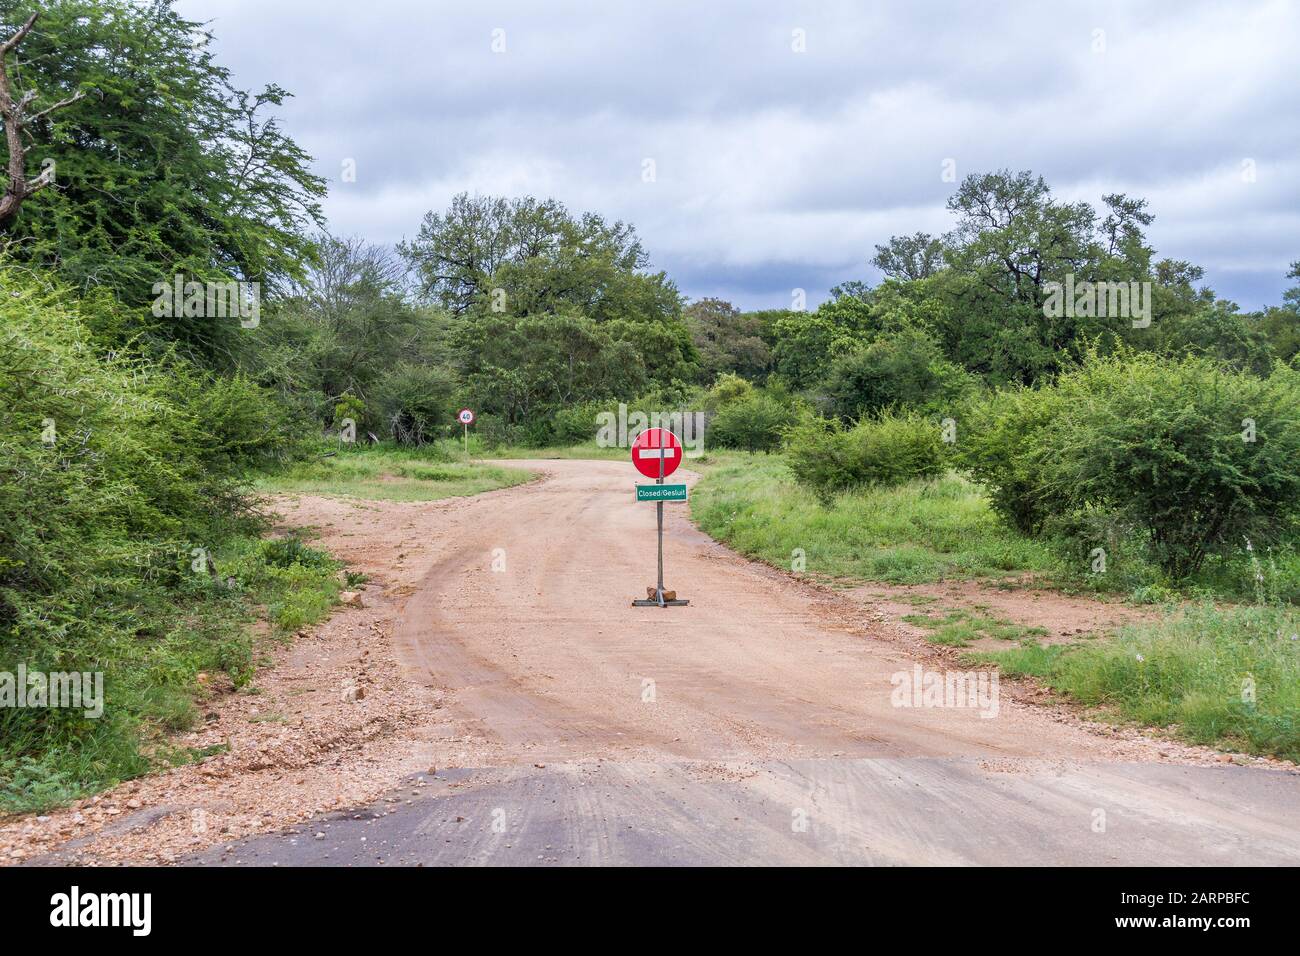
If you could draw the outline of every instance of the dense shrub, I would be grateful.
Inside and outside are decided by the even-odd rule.
[[[993,509],[1013,526],[1024,533],[1037,533],[1057,502],[1050,500],[1044,477],[1051,452],[1048,442],[1059,418],[1060,395],[1052,389],[1011,388],[988,394],[970,403],[957,424],[955,454],[956,462],[985,487]]]
[[[261,527],[240,487],[245,465],[275,452],[287,425],[271,397],[242,378],[214,379],[166,357],[149,361],[97,351],[70,296],[0,270],[0,570],[0,671],[100,671],[105,675],[105,716],[87,720],[79,710],[0,708],[0,803],[37,802],[95,781],[104,782],[142,771],[147,762],[138,748],[138,725],[178,726],[191,714],[192,677],[198,670],[247,669],[250,651],[241,635],[222,627],[238,603],[237,593],[223,586],[222,548]],[[181,598],[188,614],[176,615]]]
[[[354,432],[353,437],[359,439],[361,431],[368,430],[369,424],[366,403],[359,397],[350,394],[346,394],[339,397],[334,404],[330,425],[333,432],[338,436],[343,436],[350,421]]]
[[[1148,529],[1155,558],[1166,571],[1180,578],[1198,570],[1207,554],[1241,546],[1246,538],[1259,542],[1277,540],[1300,509],[1300,376],[1283,369],[1265,380],[1247,373],[1224,372],[1207,360],[1192,358],[1172,361],[1143,355],[1094,361],[1061,381],[1061,419],[1052,444],[1055,452],[1046,476],[1049,492],[1055,498],[1098,503]]]
[[[856,420],[892,407],[906,407],[947,414],[973,385],[973,378],[960,367],[946,360],[934,339],[922,330],[909,327],[890,338],[882,338],[834,359],[819,389],[826,396],[829,411],[842,418]]]
[[[735,374],[725,373],[720,375],[705,397],[705,409],[710,412],[715,412],[734,402],[751,398],[755,392],[755,387],[750,381]]]
[[[784,431],[796,422],[798,414],[797,407],[787,398],[763,392],[756,392],[746,397],[737,399],[723,406],[709,422],[706,434],[706,443],[711,446],[742,449],[752,452],[769,452],[780,447]]]
[[[292,413],[271,393],[239,373],[227,376],[189,371],[185,365],[170,369],[174,383],[173,398],[181,412],[192,420],[195,446],[204,467],[212,474],[233,478],[239,476],[249,467],[299,455],[305,450],[307,424],[305,419]]]
[[[937,477],[945,471],[945,453],[939,426],[913,413],[893,413],[863,420],[852,427],[845,427],[835,421],[806,417],[787,432],[787,459],[797,482],[809,488],[824,502],[840,491],[863,485],[891,485],[917,478]]]
[[[598,416],[603,412],[610,412],[614,403],[606,402],[590,402],[559,409],[552,419],[551,442],[560,445],[582,444],[593,441],[600,426]]]
[[[456,384],[450,372],[442,366],[401,363],[383,375],[375,387],[376,401],[382,418],[395,441],[407,446],[422,446],[446,435],[455,421],[455,400]]]
[[[1066,515],[1097,509],[1143,532],[1153,559],[1172,577],[1184,578],[1200,569],[1206,556],[1285,537],[1300,508],[1300,374],[1281,366],[1268,378],[1225,370],[1203,358],[1166,359],[1150,354],[1124,354],[1103,358],[1095,356],[1047,390],[1001,392],[974,414],[959,441],[960,458],[974,476],[988,485],[996,507],[1025,530],[1040,527],[1047,514]]]

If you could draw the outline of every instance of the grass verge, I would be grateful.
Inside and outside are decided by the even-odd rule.
[[[871,489],[838,495],[828,506],[822,506],[794,483],[781,456],[734,454],[719,460],[692,492],[691,514],[702,530],[740,552],[787,569],[802,555],[808,574],[829,579],[844,578],[902,583],[924,583],[951,578],[1005,577],[1027,573],[1051,574],[1059,569],[1059,560],[1047,544],[1020,536],[999,523],[976,486],[954,475],[887,488]]]
[[[481,462],[452,460],[445,448],[405,449],[390,445],[344,447],[304,461],[293,463],[263,476],[258,480],[258,490],[270,493],[294,493],[407,502],[436,500],[451,497],[473,495],[526,482],[534,477],[533,473],[522,469],[485,464]]]
[[[128,593],[101,596],[100,620],[87,621],[79,659],[103,674],[103,715],[86,718],[84,709],[0,707],[0,813],[44,810],[154,770],[201,757],[168,744],[168,735],[191,728],[199,719],[199,702],[212,694],[244,689],[254,676],[260,653],[251,625],[260,618],[271,624],[265,639],[280,640],[326,616],[340,591],[339,562],[295,537],[264,539],[241,533],[228,539],[210,555],[200,549],[175,553],[156,563]],[[58,660],[30,661],[28,671],[61,671]]]
[[[1065,646],[1033,646],[970,654],[972,661],[996,663],[1007,677],[1028,676],[1098,711],[1102,717],[1162,728],[1189,742],[1300,761],[1300,612],[1290,607],[1252,606],[1226,608],[1204,605],[1189,607],[1157,623],[1128,626],[1112,640]]]

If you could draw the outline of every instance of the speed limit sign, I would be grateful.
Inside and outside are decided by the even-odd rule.
[[[462,408],[457,415],[457,421],[463,425],[465,454],[468,459],[468,426],[475,421],[475,414],[470,408]]]

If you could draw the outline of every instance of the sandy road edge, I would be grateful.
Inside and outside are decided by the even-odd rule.
[[[279,530],[310,528],[321,535],[316,541],[350,568],[370,575],[358,607],[337,605],[325,619],[287,641],[263,641],[257,650],[267,661],[250,684],[255,693],[224,693],[199,702],[205,717],[202,727],[170,737],[173,746],[229,749],[196,763],[149,774],[45,813],[0,817],[0,864],[164,864],[219,843],[293,826],[320,814],[367,804],[408,778],[417,786],[434,783],[427,770],[450,763],[490,765],[498,756],[485,750],[467,751],[452,722],[440,722],[441,693],[413,683],[392,648],[392,635],[407,599],[423,576],[424,556],[432,536],[423,533],[465,509],[467,502],[528,493],[551,475],[534,466],[535,477],[511,487],[426,502],[394,502],[291,494],[267,496]],[[368,540],[357,547],[350,532],[330,532],[337,522],[362,519]],[[375,560],[376,547],[399,557],[396,561]]]
[[[205,727],[175,740],[191,748],[227,743],[229,751],[195,764],[134,780],[46,815],[26,815],[0,820],[0,863],[170,863],[184,855],[244,837],[291,828],[321,814],[347,810],[383,798],[394,804],[423,793],[457,786],[429,776],[430,767],[509,765],[509,755],[468,737],[452,718],[441,719],[443,691],[415,684],[391,641],[406,602],[439,554],[429,531],[446,538],[470,502],[525,494],[554,475],[536,460],[527,462],[536,477],[518,485],[466,497],[414,503],[371,501],[290,495],[275,498],[284,526],[315,527],[325,548],[372,578],[360,608],[343,607],[291,644],[272,646],[271,663],[257,674],[258,695],[232,694],[209,701]],[[894,643],[924,665],[955,667],[962,651],[929,643],[917,629],[900,621],[895,608],[860,592],[850,593],[744,556],[709,536],[713,546],[784,587],[806,590],[847,618],[873,620],[871,639]],[[1296,772],[1295,764],[1266,758],[1233,758],[1210,749],[1162,739],[1148,731],[1090,720],[1082,708],[1057,699],[1032,681],[1003,681],[1012,701],[1046,711],[1053,719],[1119,742],[1151,746],[1149,759],[1196,764],[1234,762]],[[347,541],[358,533],[334,529],[355,526],[359,510],[364,521],[363,542]],[[506,459],[493,464],[523,468],[523,462]],[[411,792],[395,795],[403,781],[410,781]]]

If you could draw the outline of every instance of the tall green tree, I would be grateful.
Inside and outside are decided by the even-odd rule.
[[[536,319],[527,326],[541,331],[549,321],[557,324],[545,341],[570,339],[576,318],[589,320],[601,333],[594,340],[631,348],[598,360],[619,363],[627,353],[635,356],[644,378],[657,385],[689,380],[697,373],[695,348],[682,314],[682,296],[663,272],[649,272],[647,255],[631,225],[589,213],[576,216],[555,199],[484,197],[461,193],[444,213],[428,212],[415,239],[398,246],[416,278],[419,295],[458,317],[464,341],[478,340],[482,328],[522,327],[502,320]],[[473,360],[463,365],[464,374],[482,382],[483,371]]]
[[[716,298],[704,298],[690,305],[684,312],[699,359],[702,378],[711,383],[720,375],[730,373],[753,379],[762,379],[771,368],[771,352],[764,340],[762,321],[758,316],[742,312],[730,303]]]
[[[648,384],[641,358],[631,343],[614,340],[600,323],[579,314],[513,316],[488,314],[464,325],[461,335],[463,372],[469,397],[478,410],[500,417],[507,425],[530,427],[541,433],[557,409],[590,401],[638,394]]]
[[[144,4],[122,0],[0,0],[0,22],[11,30],[40,8],[40,19],[18,49],[9,72],[17,92],[33,90],[54,101],[84,95],[32,125],[31,160],[50,170],[51,185],[30,197],[4,229],[14,255],[51,268],[76,289],[107,289],[128,306],[149,306],[155,297],[154,285],[179,273],[197,279],[234,279],[259,283],[262,296],[270,300],[301,272],[313,249],[309,229],[322,222],[318,203],[326,187],[308,168],[309,157],[287,136],[271,113],[289,94],[274,84],[256,93],[238,89],[208,48],[210,37],[199,23],[183,18],[168,0]],[[226,356],[239,326],[202,317],[178,317],[149,323],[150,333],[180,342],[186,351],[209,360]]]
[[[379,427],[381,415],[375,404],[378,384],[401,363],[446,366],[450,357],[442,347],[448,334],[439,315],[408,302],[405,266],[392,250],[358,239],[320,235],[308,274],[291,288],[259,330],[246,364],[257,372],[262,382],[301,402],[307,412],[324,423],[330,419],[335,402],[347,395],[366,403],[373,419],[366,424]]]
[[[1140,340],[1128,316],[1073,314],[1073,308],[1057,315],[1044,308],[1058,283],[1141,282],[1152,280],[1151,250],[1142,231],[1153,221],[1144,200],[1113,193],[1103,197],[1104,219],[1088,202],[1060,202],[1043,178],[1028,171],[999,171],[966,176],[946,205],[956,218],[955,227],[939,240],[925,233],[893,238],[878,248],[873,263],[890,277],[907,286],[909,298],[934,300],[932,329],[949,358],[994,383],[1035,381],[1073,365],[1098,338],[1108,342]]]

